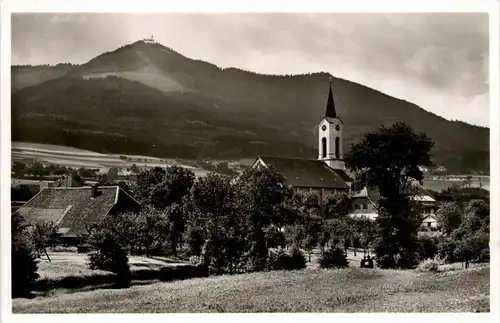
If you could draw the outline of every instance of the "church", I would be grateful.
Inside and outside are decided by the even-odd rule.
[[[320,121],[318,125],[318,159],[302,159],[288,158],[266,157],[261,156],[257,158],[252,167],[267,167],[271,165],[275,167],[288,181],[284,184],[291,185],[299,191],[305,192],[309,191],[317,193],[320,201],[325,201],[328,196],[337,192],[344,192],[349,193],[353,179],[346,173],[343,161],[343,144],[344,123],[337,115],[330,81],[330,84],[325,115]]]
[[[358,216],[362,215],[372,219],[377,218],[376,207],[379,198],[377,190],[365,188],[358,192],[352,192],[351,187],[353,180],[346,172],[343,160],[344,121],[337,115],[330,81],[328,96],[325,114],[317,126],[318,140],[318,159],[303,159],[268,157],[259,156],[251,167],[263,167],[274,166],[278,172],[286,177],[286,185],[291,185],[297,190],[303,192],[315,192],[318,196],[322,207],[327,197],[336,192],[344,192],[349,194],[351,198],[351,206],[349,212],[350,216]],[[437,209],[436,200],[420,186],[421,195],[415,198],[424,202],[424,217],[434,225],[435,220],[433,217]]]

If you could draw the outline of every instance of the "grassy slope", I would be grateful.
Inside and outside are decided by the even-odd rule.
[[[69,252],[48,252],[52,262],[49,262],[45,256],[38,260],[38,273],[41,279],[60,279],[69,276],[86,276],[108,274],[108,272],[97,270],[92,270],[87,267],[88,260],[86,254],[82,254]],[[171,258],[160,257],[129,256],[129,263],[132,271],[142,269],[159,269],[166,266],[170,266],[184,264],[185,262]]]
[[[101,290],[28,300],[13,300],[13,313],[102,313],[106,312],[123,313],[209,312],[417,312],[464,312],[489,311],[489,267],[433,274],[404,271],[363,270],[356,268],[337,270],[308,269],[294,272],[274,272],[204,278],[134,287],[122,290]]]

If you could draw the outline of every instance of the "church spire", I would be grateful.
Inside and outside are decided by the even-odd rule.
[[[333,97],[331,86],[332,80],[331,76],[329,82],[329,92],[326,111],[325,117],[330,118],[336,118],[336,111],[334,102]]]

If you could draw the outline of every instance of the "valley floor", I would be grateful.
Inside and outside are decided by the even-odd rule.
[[[32,299],[13,299],[13,313],[148,313],[201,312],[339,312],[347,313],[364,312],[489,312],[489,266],[481,266],[463,270],[459,270],[436,273],[419,273],[415,271],[404,271],[352,268],[336,270],[325,270],[310,268],[298,271],[257,273],[229,276],[210,277],[165,283],[157,283],[145,286],[134,286],[128,289],[117,290],[107,289],[69,294],[56,294],[52,296]]]

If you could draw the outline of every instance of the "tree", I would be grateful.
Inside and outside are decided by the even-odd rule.
[[[44,177],[48,175],[48,173],[43,164],[36,162],[29,168],[28,169],[28,173],[32,174],[35,178],[42,180]]]
[[[346,193],[342,192],[336,192],[328,196],[326,200],[325,206],[328,219],[329,218],[337,218],[345,216],[348,214],[351,201],[349,197]]]
[[[170,244],[172,253],[174,257],[177,257],[177,247],[181,240],[185,227],[186,222],[185,217],[183,210],[177,203],[173,203],[173,204],[166,208],[164,212],[166,213],[166,219],[169,225],[168,232],[168,240]]]
[[[130,287],[131,276],[130,267],[128,261],[128,250],[130,247],[132,234],[129,219],[122,214],[117,216],[111,215],[107,215],[97,223],[91,227],[87,242],[95,249],[88,254],[89,268],[93,270],[97,269],[114,272],[117,276],[117,282],[120,287]]]
[[[199,243],[203,239],[201,250],[202,263],[207,267],[211,273],[232,273],[239,272],[242,268],[245,249],[244,219],[238,208],[242,208],[237,192],[231,183],[229,177],[214,173],[209,173],[206,177],[200,178],[191,189],[191,194],[185,198],[185,206],[187,211],[191,245],[192,250],[199,250]]]
[[[12,288],[11,292],[13,298],[18,297],[27,297],[33,289],[36,281],[39,277],[37,270],[37,262],[33,245],[29,239],[28,228],[28,224],[23,216],[18,213],[13,213],[11,220],[11,276]]]
[[[181,205],[183,197],[189,194],[190,190],[194,183],[195,177],[194,173],[189,169],[174,165],[165,169],[158,167],[142,171],[137,176],[137,181],[134,194],[139,198],[139,200],[160,209],[165,208],[175,203]]]
[[[26,166],[24,163],[17,161],[13,161],[11,167],[16,177],[20,177],[25,175],[26,171]]]
[[[430,152],[434,144],[425,133],[415,133],[406,123],[398,122],[388,129],[384,125],[376,131],[366,134],[361,142],[353,146],[344,159],[347,168],[357,176],[353,186],[353,190],[359,190],[365,187],[376,187],[381,195],[377,208],[379,214],[376,220],[378,229],[377,237],[374,241],[374,249],[378,265],[383,268],[406,268],[414,266],[418,260],[419,245],[417,239],[418,218],[416,212],[412,212],[412,196],[415,192],[414,181],[422,183],[423,175],[419,168],[420,165],[431,165]]]
[[[370,249],[371,245],[375,238],[377,233],[376,222],[366,217],[363,216],[356,219],[356,228],[360,234],[360,243],[364,250],[365,255],[366,251]]]
[[[459,259],[456,259],[464,263],[466,268],[468,267],[471,261],[475,261],[479,258],[484,250],[489,250],[489,221],[490,211],[489,206],[487,203],[481,200],[472,200],[466,208],[464,218],[458,229],[457,229],[451,234],[451,238],[455,245],[455,256]]]
[[[455,203],[444,203],[439,209],[436,213],[436,217],[438,222],[438,225],[441,229],[444,234],[449,234],[459,227],[461,222],[461,216],[460,211],[458,207]]]
[[[259,271],[265,269],[268,252],[267,242],[265,240],[265,228],[271,225],[275,225],[281,228],[295,221],[298,213],[296,204],[287,202],[293,195],[293,190],[283,185],[285,181],[285,177],[278,172],[274,167],[265,167],[263,168],[252,168],[244,171],[239,178],[235,186],[237,190],[240,203],[240,211],[244,219],[247,230],[247,237],[249,245],[247,255],[249,267],[249,271]]]
[[[35,250],[39,258],[41,253],[44,253],[49,261],[52,262],[47,252],[47,248],[53,246],[57,243],[58,235],[57,226],[51,222],[47,222],[39,220],[34,223],[31,227],[30,234]]]

